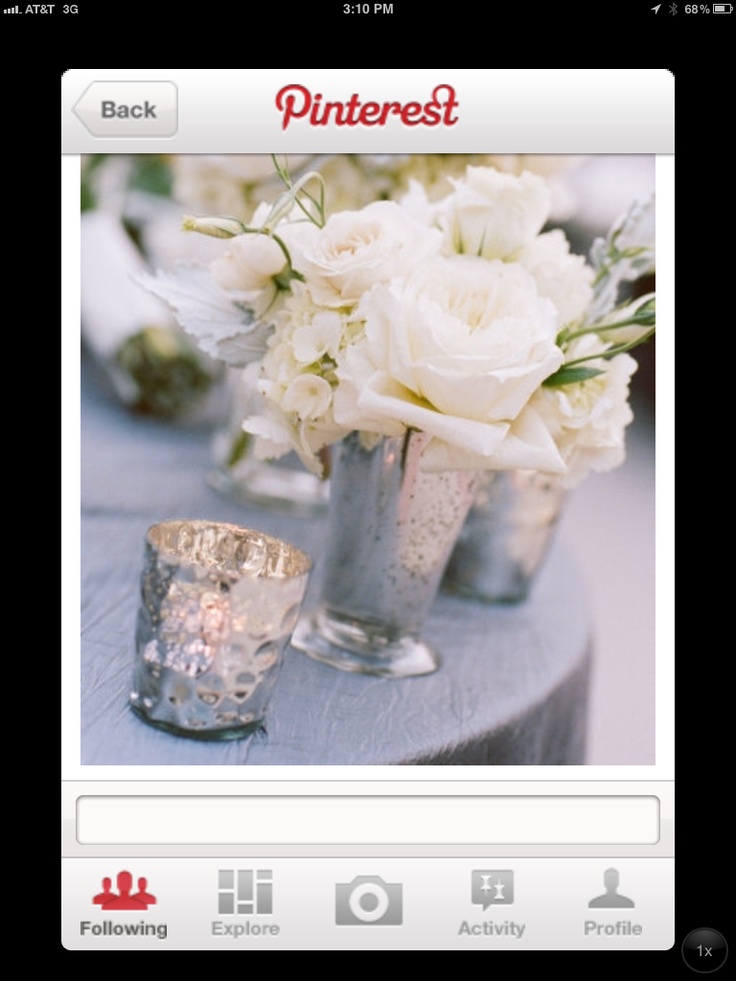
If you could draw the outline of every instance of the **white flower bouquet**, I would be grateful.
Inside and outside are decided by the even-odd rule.
[[[259,204],[248,224],[238,217],[186,217],[184,228],[222,239],[222,252],[206,268],[183,265],[143,278],[148,288],[171,305],[179,321],[208,355],[244,370],[248,383],[260,393],[260,409],[243,420],[244,430],[256,437],[256,453],[265,460],[295,450],[308,469],[321,473],[321,450],[357,430],[367,440],[419,430],[428,436],[421,464],[428,470],[532,470],[561,475],[571,486],[592,470],[609,470],[624,459],[624,430],[630,421],[629,380],[637,365],[628,352],[654,333],[654,294],[621,301],[621,285],[654,271],[654,200],[636,204],[592,250],[589,261],[573,253],[560,229],[546,230],[552,204],[548,181],[539,174],[472,165],[448,181],[450,193],[431,196],[420,182],[410,178],[406,195],[328,214],[325,201],[330,189],[323,172],[307,171],[297,180],[274,158],[274,172],[284,189],[274,202]]]

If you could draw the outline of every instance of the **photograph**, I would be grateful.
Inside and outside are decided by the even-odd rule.
[[[655,439],[656,157],[652,154],[99,154],[80,156],[81,532],[80,765],[95,767],[652,766],[655,762]]]

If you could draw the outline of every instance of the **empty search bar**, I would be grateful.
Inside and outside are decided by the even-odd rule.
[[[346,844],[655,844],[660,838],[660,800],[655,796],[392,796],[193,796],[161,795],[157,796],[84,796],[76,799],[76,831],[79,844],[208,844],[217,845]]]

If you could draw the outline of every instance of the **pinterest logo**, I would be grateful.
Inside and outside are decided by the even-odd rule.
[[[346,101],[325,101],[322,93],[313,94],[307,87],[299,84],[291,84],[282,87],[276,95],[275,104],[282,116],[282,127],[285,131],[292,121],[306,119],[311,126],[385,126],[389,117],[398,117],[404,126],[453,126],[458,120],[457,114],[453,115],[459,106],[454,88],[446,84],[439,84],[433,89],[430,99],[424,103],[413,101],[404,103],[393,101],[380,103],[372,101],[363,102],[356,92]]]

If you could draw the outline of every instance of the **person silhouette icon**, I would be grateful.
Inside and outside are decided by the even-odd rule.
[[[103,891],[94,896],[92,903],[99,905],[103,905],[118,896],[111,890],[112,880],[110,877],[104,877],[102,880]]]
[[[619,879],[618,869],[610,868],[604,872],[604,884],[606,891],[604,894],[594,898],[588,904],[588,908],[633,908],[635,905],[634,901],[629,898],[618,893]]]
[[[132,898],[136,899],[146,906],[156,904],[157,901],[155,896],[147,892],[147,879],[141,876],[138,880],[138,892],[134,893]]]
[[[108,910],[118,909],[119,910],[141,910],[147,908],[146,904],[130,895],[133,882],[133,877],[128,871],[120,871],[117,876],[117,885],[120,895],[101,905],[103,909]]]

